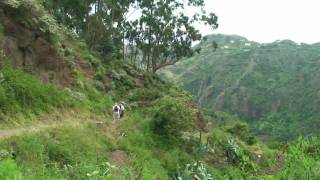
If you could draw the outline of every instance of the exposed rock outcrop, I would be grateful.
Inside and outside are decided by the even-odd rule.
[[[47,83],[53,83],[59,86],[67,86],[71,85],[73,80],[72,76],[72,72],[69,66],[63,59],[57,50],[57,49],[52,46],[47,39],[46,34],[41,32],[24,26],[15,20],[6,16],[6,12],[1,11],[0,14],[0,21],[3,27],[3,36],[0,42],[0,48],[3,52],[4,55],[10,62],[14,67],[21,69],[34,74],[40,78],[43,81]]]

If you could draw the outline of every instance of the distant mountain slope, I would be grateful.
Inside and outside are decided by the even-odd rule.
[[[314,133],[319,134],[319,129],[320,115],[319,111],[320,105],[320,44],[298,44],[289,40],[278,41],[271,43],[265,44],[249,41],[245,38],[239,36],[218,34],[209,36],[206,41],[200,43],[196,48],[202,48],[201,53],[191,58],[186,59],[174,66],[168,68],[161,72],[166,77],[180,83],[196,97],[198,104],[207,109],[224,111],[238,116],[256,125],[259,135],[272,135],[279,139],[289,139],[297,135]],[[215,51],[213,42],[218,43],[218,47]]]

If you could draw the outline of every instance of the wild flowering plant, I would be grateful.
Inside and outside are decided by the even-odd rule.
[[[177,176],[173,178],[176,180],[192,180],[196,179],[207,180],[213,180],[213,176],[207,170],[203,162],[199,161],[192,164],[187,164],[185,168],[182,172],[179,172]]]

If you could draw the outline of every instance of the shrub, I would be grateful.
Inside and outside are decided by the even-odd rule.
[[[159,90],[155,89],[146,89],[142,88],[144,89],[138,89],[131,94],[128,98],[130,101],[153,101],[161,97],[161,92]]]
[[[106,73],[106,69],[101,65],[99,66],[98,66],[96,71],[95,78],[96,80],[103,81],[103,80],[105,77]]]
[[[119,87],[120,86],[125,88],[126,90],[134,88],[135,84],[134,80],[129,76],[125,75],[126,76],[122,76],[121,79],[122,80],[119,80],[117,85],[119,86],[117,87],[118,89]]]
[[[83,94],[87,95],[88,97],[90,111],[98,114],[102,114],[106,112],[106,110],[111,109],[113,103],[111,97],[109,96],[104,95],[101,93],[95,88],[87,85],[84,89],[83,92]]]
[[[0,161],[8,158],[12,158],[14,153],[11,151],[11,152],[4,149],[3,149],[1,150],[0,151]]]
[[[117,52],[117,48],[114,41],[108,36],[103,36],[103,38],[99,42],[97,46],[97,51],[103,56],[115,57],[118,51]]]
[[[237,122],[235,125],[227,130],[230,133],[237,136],[242,140],[246,142],[248,145],[252,145],[256,143],[257,140],[256,139],[250,132],[248,125],[249,124]]]
[[[157,102],[155,112],[153,117],[153,121],[152,128],[154,133],[162,137],[166,140],[172,141],[176,141],[181,138],[183,133],[192,129],[193,125],[194,116],[194,112],[192,108],[188,106],[185,102],[181,101],[178,99],[170,97],[163,97],[159,102]]]
[[[59,26],[54,18],[47,14],[44,8],[38,1],[34,0],[6,0],[2,2],[3,8],[10,12],[12,16],[22,24],[26,26],[26,27],[30,27],[34,28],[37,27],[42,33],[48,32],[51,34],[57,34],[61,31],[61,27]],[[32,9],[32,11],[29,10]]]
[[[254,172],[256,172],[256,166],[250,157],[250,153],[247,151],[239,147],[235,140],[231,138],[231,139],[228,140],[228,143],[225,150],[228,161],[234,164],[234,165],[238,165],[241,170],[245,173]]]
[[[240,161],[241,155],[240,148],[237,144],[234,139],[230,139],[229,138],[228,143],[226,147],[226,154],[228,161],[233,163],[236,164],[234,163],[239,163]]]

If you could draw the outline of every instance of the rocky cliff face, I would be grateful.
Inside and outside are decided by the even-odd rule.
[[[11,17],[6,14],[10,12],[2,11],[0,13],[0,20],[2,27],[2,37],[0,40],[0,48],[2,51],[2,55],[7,57],[7,60],[15,67],[35,74],[41,79],[45,82],[50,82],[54,83],[58,85],[65,86],[69,85],[72,81],[72,74],[70,69],[57,50],[53,46],[49,41],[44,33],[38,30],[26,27],[21,24]]]

